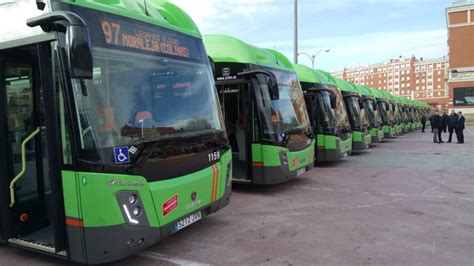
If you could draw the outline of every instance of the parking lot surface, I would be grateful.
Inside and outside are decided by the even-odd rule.
[[[152,247],[146,251],[114,264],[155,265],[197,265],[201,264],[230,265],[451,265],[474,265],[474,127],[466,130],[466,144],[433,144],[431,133],[415,132],[375,145],[369,150],[353,155],[340,162],[321,164],[311,172],[302,177],[282,185],[266,187],[235,186],[231,204],[221,211],[174,235],[165,241]],[[62,264],[64,261],[8,247],[0,246],[0,264]]]

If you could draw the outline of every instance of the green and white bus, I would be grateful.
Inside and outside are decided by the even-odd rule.
[[[394,138],[396,134],[396,130],[394,126],[394,121],[393,112],[391,111],[391,107],[389,102],[385,95],[380,91],[376,89],[372,88],[370,89],[376,100],[378,104],[378,109],[381,115],[383,124],[384,139],[393,138]]]
[[[142,250],[225,206],[230,201],[232,172],[231,151],[220,110],[210,64],[199,31],[188,15],[175,5],[165,1],[90,1],[86,0],[46,1],[6,1],[0,7],[1,13],[15,14],[15,19],[0,29],[0,229],[0,241],[6,244],[52,255],[79,263],[103,263],[117,260]]]
[[[334,78],[329,73],[319,70],[314,70],[306,66],[298,64],[294,64],[293,66],[298,76],[304,95],[311,124],[316,135],[316,161],[337,161],[351,154],[352,150],[352,132],[349,120],[344,104],[343,98]]]
[[[285,182],[306,172],[312,168],[314,163],[314,148],[315,142],[308,116],[304,98],[298,79],[292,65],[286,57],[277,51],[255,47],[231,36],[219,35],[204,36],[206,51],[214,63],[216,85],[225,120],[227,134],[231,144],[233,153],[233,177],[235,182],[262,185],[276,184]]]
[[[400,121],[401,133],[403,134],[408,133],[411,126],[409,115],[409,109],[404,98],[396,96],[394,96],[397,107],[400,113]]]
[[[358,151],[366,149],[371,145],[372,139],[370,132],[370,123],[367,114],[365,110],[363,99],[361,95],[355,88],[355,84],[336,78],[336,83],[340,89],[342,93],[344,100],[346,110],[348,115],[352,130],[352,140],[353,142],[352,147],[353,151]]]
[[[392,112],[393,116],[393,126],[395,129],[395,133],[396,135],[400,135],[402,134],[401,115],[400,110],[398,107],[397,100],[396,102],[396,97],[391,94],[388,92],[384,91],[380,91],[385,97],[389,104],[390,110]]]
[[[383,142],[384,137],[383,124],[382,117],[379,111],[377,101],[371,90],[369,88],[362,85],[356,84],[355,86],[357,90],[362,96],[364,103],[364,109],[368,116],[370,124],[370,134],[372,139],[372,143],[378,143]]]

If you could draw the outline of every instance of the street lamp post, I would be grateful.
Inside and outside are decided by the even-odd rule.
[[[297,0],[294,0],[294,62],[295,64],[298,63],[298,24],[298,5]]]
[[[298,57],[300,55],[304,55],[308,57],[311,61],[312,63],[312,67],[314,70],[315,64],[315,60],[318,55],[322,52],[326,52],[327,53],[331,51],[328,49],[321,49],[323,50],[319,50],[316,54],[311,55],[307,53],[303,52],[298,53]]]

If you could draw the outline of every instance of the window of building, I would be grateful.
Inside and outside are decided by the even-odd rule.
[[[474,106],[474,87],[462,87],[460,88],[454,88],[454,101],[453,101],[455,106]]]

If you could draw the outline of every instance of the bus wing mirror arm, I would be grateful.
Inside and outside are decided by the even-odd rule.
[[[93,79],[93,66],[92,51],[88,26],[81,17],[71,12],[61,11],[56,11],[28,19],[26,24],[30,27],[40,26],[45,32],[60,31],[65,27],[58,26],[55,22],[65,22],[68,24],[66,28],[66,39],[68,63],[71,78],[80,79]]]
[[[266,76],[268,78],[267,83],[267,84],[269,88],[269,92],[271,100],[277,100],[280,98],[279,94],[279,90],[277,78],[276,78],[275,74],[269,71],[261,70],[253,70],[251,71],[247,71],[239,73],[237,75],[244,78],[247,78],[254,75],[259,74]]]

